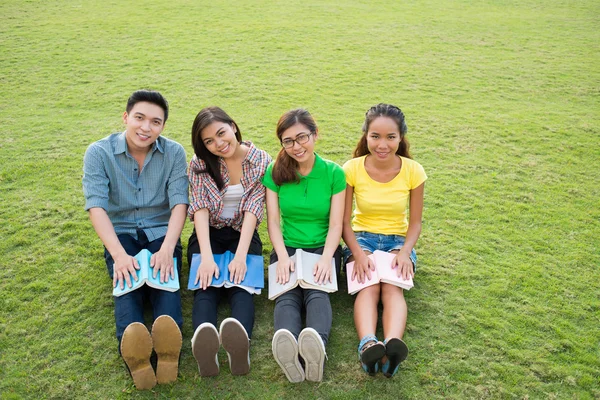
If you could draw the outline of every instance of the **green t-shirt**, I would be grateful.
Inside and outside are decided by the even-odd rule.
[[[315,154],[315,161],[312,171],[306,176],[299,175],[300,183],[286,183],[281,186],[277,186],[272,179],[273,162],[269,165],[263,178],[263,184],[270,189],[278,194],[283,237],[285,245],[294,248],[316,248],[324,246],[328,232],[331,201],[332,196],[343,191],[346,187],[345,175],[342,168],[334,162],[322,159],[319,155]]]

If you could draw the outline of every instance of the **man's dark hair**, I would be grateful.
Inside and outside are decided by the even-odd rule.
[[[167,122],[169,108],[167,100],[157,91],[145,90],[138,90],[133,93],[129,98],[127,102],[126,110],[128,114],[136,104],[140,102],[146,102],[154,104],[162,108],[164,112],[164,119],[163,124]]]

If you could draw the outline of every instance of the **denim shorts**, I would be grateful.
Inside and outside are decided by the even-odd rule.
[[[360,231],[355,233],[355,236],[358,243],[362,250],[367,251],[372,253],[376,250],[388,252],[401,249],[403,246],[405,241],[405,237],[400,235],[392,235],[378,234]],[[416,272],[417,258],[416,253],[413,247],[409,257],[413,264],[413,268]],[[344,253],[344,262],[352,255],[348,247],[344,247],[343,251]]]

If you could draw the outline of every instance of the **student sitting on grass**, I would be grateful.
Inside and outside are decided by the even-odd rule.
[[[188,187],[185,151],[180,144],[160,136],[168,117],[168,103],[159,92],[141,90],[133,93],[128,100],[123,119],[126,128],[124,132],[113,134],[90,145],[85,154],[83,184],[87,210],[94,228],[104,245],[105,261],[114,286],[132,285],[130,275],[136,280],[139,267],[133,256],[145,248],[152,253],[151,266],[162,282],[174,276],[173,258],[177,258],[177,268],[180,273],[182,252],[180,236],[185,220],[188,201]],[[115,299],[116,335],[120,345],[119,350],[127,365],[138,389],[150,389],[157,383],[173,382],[177,379],[178,363],[182,340],[180,330],[183,322],[181,308],[180,291],[172,292],[144,286]],[[154,320],[151,337],[144,323],[144,304],[149,301],[152,306]],[[153,347],[158,357],[156,375],[149,361]]]
[[[343,164],[347,183],[343,232],[343,238],[347,246],[347,255],[353,254],[348,261],[355,261],[354,272],[351,278],[363,283],[366,275],[370,280],[374,265],[367,255],[379,250],[396,254],[392,267],[397,269],[397,275],[406,278],[413,276],[416,266],[416,255],[413,249],[420,235],[423,204],[425,173],[421,165],[410,158],[408,142],[405,137],[407,130],[404,115],[399,108],[386,104],[379,104],[368,110],[363,127],[363,134],[354,152],[354,158]],[[362,289],[357,295],[354,306],[354,321],[360,341],[358,351],[363,369],[370,374],[377,372],[380,365],[383,373],[389,378],[395,374],[401,361],[405,359],[409,350],[402,340],[407,318],[407,308],[402,289],[394,285],[381,283]],[[383,323],[384,343],[380,342],[375,335],[378,316],[377,306],[381,299],[383,306]],[[351,224],[353,197],[357,203]],[[406,218],[410,207],[410,220]]]
[[[318,135],[317,125],[307,110],[297,109],[288,112],[279,119],[276,132],[282,147],[275,162],[270,164],[263,181],[267,189],[268,232],[274,249],[271,255],[270,264],[277,262],[277,282],[282,284],[289,281],[290,271],[294,271],[294,264],[290,257],[299,248],[312,253],[323,254],[314,268],[315,279],[319,284],[330,280],[332,256],[336,258],[336,268],[339,269],[341,262],[341,248],[339,244],[341,236],[344,202],[345,180],[343,170],[333,162],[323,159],[313,151]],[[272,342],[273,355],[290,382],[315,381],[322,381],[325,356],[325,350],[332,324],[332,310],[328,294],[322,290],[304,289],[298,286],[276,298],[274,317],[275,333]],[[301,310],[306,310],[306,328],[302,330]],[[304,368],[300,363],[298,353],[303,358]]]
[[[188,172],[191,189],[191,201],[188,213],[195,226],[188,243],[188,261],[190,265],[193,253],[201,253],[201,262],[194,281],[201,284],[201,289],[195,291],[192,315],[193,329],[192,348],[201,376],[213,376],[219,373],[217,354],[221,342],[228,355],[232,375],[246,375],[250,369],[249,341],[252,336],[255,312],[252,294],[239,287],[224,288],[210,286],[211,280],[219,277],[219,270],[212,254],[221,254],[229,251],[236,254],[228,267],[231,280],[238,285],[244,278],[247,271],[246,258],[247,254],[262,255],[262,242],[256,230],[263,217],[265,198],[265,189],[261,181],[271,158],[266,152],[257,148],[249,141],[243,143],[239,126],[219,107],[208,107],[199,112],[192,126],[192,142],[195,153],[190,163]],[[217,305],[224,295],[228,298],[231,308],[232,318],[224,319],[217,333]]]

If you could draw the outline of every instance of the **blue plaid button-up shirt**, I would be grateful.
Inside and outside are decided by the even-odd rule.
[[[137,162],[127,151],[125,132],[113,134],[90,145],[85,153],[83,169],[83,189],[86,201],[85,210],[96,207],[103,208],[107,213],[115,229],[116,234],[128,234],[137,239],[137,229],[142,229],[150,241],[157,239],[166,235],[171,209],[178,204],[188,204],[188,185],[186,156],[183,148],[179,143],[160,136],[147,154],[141,173]]]

